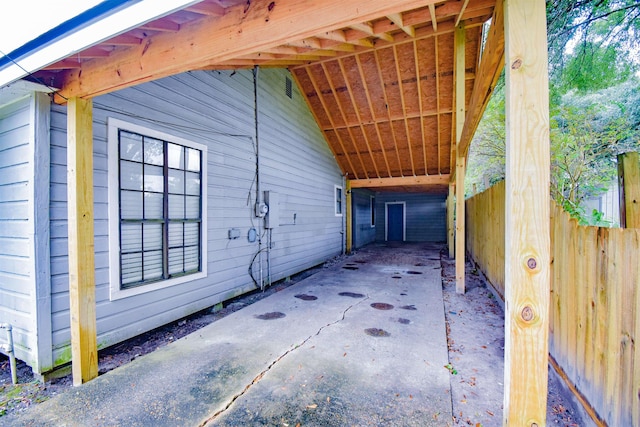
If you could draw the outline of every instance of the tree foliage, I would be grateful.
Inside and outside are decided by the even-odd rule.
[[[640,150],[640,0],[548,0],[547,5],[550,89],[551,196],[570,212],[588,222],[599,222],[600,216],[585,213],[581,206],[582,202],[605,191],[615,178],[617,153]],[[475,187],[481,189],[504,178],[505,150],[505,118],[503,86],[500,82],[486,110],[470,147],[466,189]]]

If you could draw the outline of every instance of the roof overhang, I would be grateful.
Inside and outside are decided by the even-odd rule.
[[[0,87],[27,76],[61,60],[72,56],[88,48],[141,25],[147,22],[172,13],[200,1],[196,0],[108,0],[59,25],[3,57],[0,57]]]

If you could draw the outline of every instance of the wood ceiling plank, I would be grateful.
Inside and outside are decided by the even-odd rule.
[[[397,48],[394,44],[393,49],[395,68],[398,84],[402,111],[407,111],[407,105],[404,92],[403,85],[403,81],[402,74],[400,68],[400,60],[398,56]],[[416,167],[411,144],[411,133],[410,133],[408,120],[405,115],[403,119],[406,136],[406,141],[408,149],[412,175],[416,176]]]
[[[335,124],[329,108],[328,107],[325,101],[317,81],[312,72],[311,67],[306,67],[305,69],[312,84],[325,111],[325,113],[333,128],[335,128]],[[345,147],[344,143],[340,137],[338,132],[335,132],[336,135],[343,153],[344,153],[350,170],[356,179],[358,179],[358,175],[349,155]],[[344,170],[342,171],[347,173],[350,171]],[[323,71],[324,73],[324,68],[320,67]]]
[[[402,174],[402,163],[398,147],[398,143],[392,123],[390,109],[388,108],[389,104],[387,91],[384,82],[385,81],[382,75],[381,68],[381,63],[379,57],[379,52],[377,50],[373,52],[375,60],[377,72],[382,91],[387,113],[387,117],[391,132],[393,144],[395,148],[395,150],[397,161],[400,166],[400,174]]]
[[[413,119],[423,117],[423,118],[436,117],[440,114],[448,114],[452,113],[452,109],[441,109],[439,113],[432,111],[426,111],[422,114],[418,113],[402,115],[392,116],[378,119],[378,118],[365,122],[368,124],[379,124],[400,121],[406,119]],[[345,124],[336,126],[336,129],[358,126],[358,123],[354,122],[350,122]]]
[[[440,174],[442,170],[441,157],[441,135],[440,128],[441,130],[440,105],[440,74],[439,70],[440,66],[439,61],[439,50],[438,35],[434,39],[434,50],[436,73],[436,97],[437,125],[438,133],[437,131],[438,163],[438,170]]]
[[[378,139],[378,143],[380,147],[384,161],[388,177],[392,177],[391,170],[384,146],[382,144],[382,137],[379,126],[378,121],[374,118],[376,117],[375,112],[372,101],[370,91],[369,84],[367,80],[367,75],[364,71],[360,54],[355,56],[357,64],[360,77],[365,89],[365,93],[372,120],[376,133]],[[380,173],[378,176],[380,177]]]
[[[295,0],[279,0],[276,4],[270,0],[254,0],[248,8],[244,4],[228,8],[223,16],[209,16],[191,23],[176,33],[162,33],[152,36],[142,45],[121,50],[107,59],[86,62],[81,69],[63,73],[62,81],[56,83],[61,89],[60,93],[64,98],[77,97],[91,97],[147,81],[187,71],[215,61],[222,63],[240,55],[260,51],[325,32],[347,27],[353,24],[370,21],[380,17],[424,6],[425,0],[398,0],[391,2],[384,0],[316,0],[312,6],[323,13],[310,13],[309,4]]]
[[[327,68],[330,63],[322,63],[321,66],[325,74],[327,80],[329,84],[336,103],[338,107],[338,111],[343,119],[344,123],[348,123],[347,115],[344,104],[340,99],[335,85],[333,79],[338,77],[337,73],[330,72]],[[351,127],[347,127],[346,130],[348,133],[361,166],[364,177],[369,178],[368,172],[362,157]],[[346,76],[341,74],[342,79],[346,81]],[[339,61],[337,61],[339,68],[340,66]]]
[[[422,85],[420,84],[421,78],[419,60],[417,46],[417,42],[415,41],[411,44],[413,45],[413,49],[415,65],[416,75],[418,83],[417,86],[418,103],[419,107],[420,123],[420,130],[422,145],[423,155],[423,159],[425,174],[428,174],[427,150],[426,145],[426,139],[424,131],[424,111],[422,99]]]
[[[371,147],[371,145],[366,132],[364,128],[363,121],[358,108],[358,103],[354,95],[354,90],[351,84],[351,80],[348,76],[348,72],[345,68],[343,61],[339,60],[337,61],[344,77],[347,88],[348,93],[356,115],[366,146],[374,168],[376,177],[380,178],[380,173],[377,166]],[[359,81],[362,82],[361,78]]]

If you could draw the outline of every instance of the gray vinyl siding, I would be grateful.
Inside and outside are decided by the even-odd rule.
[[[248,267],[258,248],[258,243],[248,243],[248,229],[261,221],[253,216],[256,182],[254,102],[252,71],[203,71],[186,73],[94,98],[94,185],[96,290],[98,345],[103,348],[256,288],[248,275]],[[208,149],[207,178],[207,278],[111,301],[109,294],[109,256],[108,175],[117,172],[108,170],[107,147],[107,118],[114,118],[206,145]],[[341,172],[314,119],[294,84],[293,100],[285,95],[286,70],[259,70],[259,89],[260,189],[278,193],[279,226],[272,231],[271,274],[274,282],[341,254],[343,221],[334,215],[334,185],[342,185]],[[70,359],[70,350],[66,204],[66,119],[64,107],[56,106],[52,108],[51,177],[51,251],[53,344],[55,364],[62,364]],[[228,240],[229,228],[240,228],[241,238]]]
[[[0,108],[0,323],[12,324],[16,358],[23,360],[37,371],[51,368],[50,313],[48,259],[48,153],[48,130],[49,100],[46,94],[31,93]],[[1,334],[0,342],[5,342],[5,335]]]
[[[394,193],[378,192],[376,195],[376,209],[377,213],[376,236],[376,241],[385,241],[385,229],[386,207],[385,203],[396,202],[405,202],[406,228],[406,242],[442,242],[446,241],[446,195],[438,195],[419,193]]]
[[[352,222],[353,232],[353,248],[359,248],[376,240],[376,229],[371,224],[371,197],[375,197],[375,193],[371,191],[363,189],[353,189],[352,194],[353,218]],[[379,216],[376,216],[376,220],[378,220]]]

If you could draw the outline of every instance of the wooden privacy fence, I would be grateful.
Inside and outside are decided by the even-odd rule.
[[[552,201],[551,212],[551,241],[550,354],[572,384],[591,407],[596,412],[600,422],[612,426],[640,426],[640,350],[635,344],[640,335],[640,237],[640,229],[601,228],[581,226]],[[466,201],[467,241],[468,252],[500,295],[504,296],[504,234],[505,188],[503,182]]]

